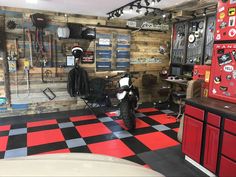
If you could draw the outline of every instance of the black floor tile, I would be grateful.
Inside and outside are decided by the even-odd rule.
[[[26,124],[24,123],[22,124],[13,124],[11,125],[11,129],[17,129],[22,128],[26,128]]]
[[[152,112],[148,112],[142,113],[147,116],[158,115],[163,114],[163,112],[159,111],[156,111]]]
[[[148,117],[141,117],[138,119],[140,119],[146,123],[152,126],[153,125],[159,125],[160,123],[156,121],[155,121],[152,119]]]
[[[82,146],[80,147],[70,148],[70,152],[75,153],[91,153],[91,152],[87,146]]]
[[[141,128],[129,131],[131,134],[136,135],[147,134],[148,133],[157,132],[157,130],[152,127],[144,127],[146,128]]]
[[[79,138],[81,138],[81,137],[79,133],[75,127],[68,127],[70,128],[65,128],[61,129],[61,131],[66,141],[67,140]]]
[[[57,143],[53,143],[41,145],[30,147],[28,147],[28,155],[32,155],[46,152],[57,150],[64,149],[68,148],[66,142],[55,142]]]
[[[178,141],[177,136],[177,132],[176,132],[172,130],[165,130],[167,131],[163,131],[161,132],[173,139],[177,141]]]
[[[109,122],[104,122],[105,125],[113,132],[121,131],[124,130],[119,124],[113,121]]]
[[[57,119],[57,122],[60,123],[71,122],[69,118],[60,118],[62,119]]]
[[[7,149],[8,150],[20,148],[26,147],[27,145],[27,135],[25,134],[20,134],[22,135],[17,135],[9,136],[8,140]]]
[[[101,122],[97,119],[93,119],[91,120],[86,120],[74,122],[72,123],[76,126],[83,125],[93,124],[95,123],[99,123]]]
[[[60,127],[56,124],[52,125],[47,125],[35,127],[32,127],[28,128],[28,132],[34,132],[48,130],[57,129]]]
[[[121,139],[135,154],[137,154],[145,152],[150,151],[150,149],[144,145],[144,144],[139,141],[134,137],[130,137]]]
[[[5,152],[0,152],[0,159],[3,159],[4,157]]]
[[[1,131],[0,133],[0,137],[7,136],[9,135],[9,131]]]
[[[102,142],[110,140],[117,139],[117,137],[111,133],[112,134],[108,134],[95,136],[83,138],[86,143],[87,144],[91,144],[95,143]]]
[[[145,164],[138,156],[134,155],[134,156],[125,157],[124,159],[128,160],[141,165],[145,165]]]
[[[166,124],[164,125],[172,129],[177,128],[179,128],[180,123],[178,122],[173,123]]]
[[[97,118],[108,117],[105,113],[100,113],[96,114],[96,116]]]

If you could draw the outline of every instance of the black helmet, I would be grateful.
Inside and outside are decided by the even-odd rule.
[[[76,58],[81,59],[83,56],[83,49],[82,48],[78,46],[74,46],[73,48],[72,46],[72,55]]]

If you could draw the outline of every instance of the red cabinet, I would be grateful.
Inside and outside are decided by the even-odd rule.
[[[220,169],[219,176],[222,177],[235,177],[236,175],[236,162],[231,161],[230,159],[226,158],[223,156],[221,156],[221,160]]]
[[[219,128],[216,128],[210,125],[207,125],[206,129],[205,146],[204,151],[205,149],[204,156],[204,167],[205,167],[214,173],[216,172],[216,168],[217,162],[218,154],[219,138],[220,132]]]
[[[200,162],[201,146],[202,142],[202,138],[203,122],[197,120],[185,115],[184,122],[184,129],[183,138],[182,151],[188,156],[194,160],[199,163]]]

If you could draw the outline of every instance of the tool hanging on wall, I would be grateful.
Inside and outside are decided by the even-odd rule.
[[[54,40],[54,45],[55,51],[54,49],[55,53],[55,77],[58,77],[58,61],[57,48],[57,40]]]
[[[32,36],[29,28],[27,31],[28,41],[29,39],[29,43],[30,57],[29,55],[30,61],[30,67],[33,67],[33,60],[32,47]]]
[[[46,96],[48,96],[46,97],[50,100],[52,100],[56,98],[56,96],[53,91],[49,88],[45,88],[47,89],[43,90],[43,94]]]

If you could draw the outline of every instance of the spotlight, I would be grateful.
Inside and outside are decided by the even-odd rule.
[[[206,16],[206,7],[203,12],[203,16]]]
[[[155,4],[155,0],[152,0],[151,5],[152,6],[156,5]]]
[[[131,5],[129,9],[130,12],[134,11],[133,10],[133,5]]]
[[[137,9],[136,12],[139,14],[141,14],[141,10]]]
[[[163,14],[162,17],[165,18],[166,16],[166,14]]]
[[[143,1],[145,2],[146,6],[149,6],[150,4],[148,0]]]
[[[148,8],[146,8],[146,12],[144,14],[146,17],[149,13]]]
[[[115,14],[116,17],[120,17],[122,15],[118,12],[120,11],[116,11]]]
[[[137,5],[137,8],[140,9],[142,8],[141,3],[140,1]]]

